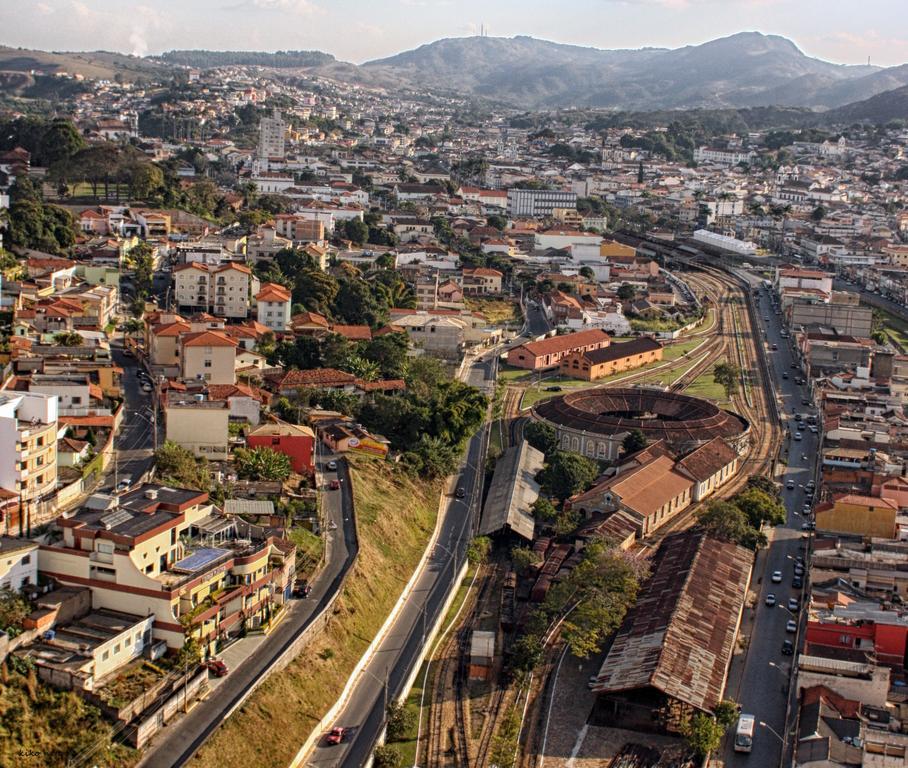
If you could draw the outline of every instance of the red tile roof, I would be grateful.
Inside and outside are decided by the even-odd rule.
[[[184,334],[181,341],[183,347],[215,346],[222,347],[237,347],[237,343],[222,332],[216,331],[200,331],[202,332]]]

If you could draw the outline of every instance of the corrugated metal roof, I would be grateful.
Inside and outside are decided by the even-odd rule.
[[[231,514],[240,515],[244,514],[251,515],[274,515],[274,505],[272,501],[262,500],[231,499],[225,501],[224,510],[226,514]]]
[[[743,608],[753,560],[752,552],[733,544],[713,539],[698,531],[692,530],[666,537],[653,560],[652,575],[643,588],[637,603],[628,614],[600,670],[595,691],[599,693],[617,692],[652,686],[667,695],[705,711],[711,711],[721,698],[727,669],[731,659],[739,616]]]
[[[480,535],[488,535],[499,531],[507,526],[516,533],[529,540],[533,539],[535,521],[530,508],[538,497],[540,488],[534,478],[544,465],[544,454],[522,441],[519,445],[508,449],[497,462],[484,507],[479,531]]]

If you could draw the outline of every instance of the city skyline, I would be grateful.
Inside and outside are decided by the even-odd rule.
[[[831,4],[816,0],[743,0],[721,3],[711,0],[576,0],[570,7],[575,12],[552,17],[549,6],[537,0],[518,4],[515,0],[503,0],[493,6],[473,0],[457,3],[446,0],[396,0],[377,4],[359,0],[340,0],[330,5],[322,0],[198,0],[190,5],[162,0],[153,6],[140,0],[34,0],[23,7],[0,7],[0,24],[6,31],[2,44],[48,50],[113,50],[141,56],[177,48],[224,50],[320,50],[355,63],[384,57],[447,37],[478,35],[483,28],[488,36],[528,35],[561,43],[603,48],[682,47],[749,30],[789,37],[809,56],[847,64],[897,65],[908,61],[908,35],[891,34],[892,23],[904,9],[897,0],[870,0],[861,4]],[[211,24],[219,13],[223,22]]]

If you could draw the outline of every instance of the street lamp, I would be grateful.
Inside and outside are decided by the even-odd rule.
[[[764,728],[768,730],[779,740],[782,745],[783,751],[785,748],[786,742],[784,738],[774,729],[770,725],[764,721],[759,721],[759,725]]]

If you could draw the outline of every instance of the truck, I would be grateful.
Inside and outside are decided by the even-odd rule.
[[[752,749],[753,740],[756,722],[754,715],[748,714],[740,714],[736,729],[734,744],[734,752],[751,753]]]

